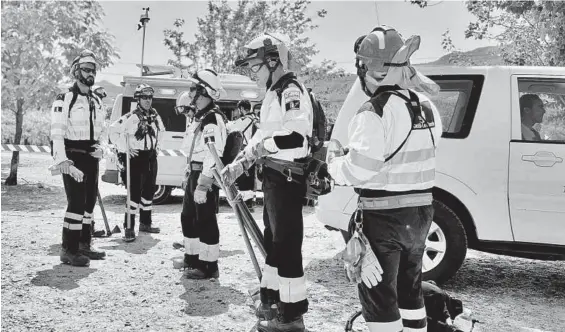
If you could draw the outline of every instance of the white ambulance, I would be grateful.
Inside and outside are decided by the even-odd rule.
[[[181,147],[186,127],[186,116],[176,114],[174,109],[177,98],[183,91],[187,91],[192,83],[184,78],[168,78],[152,76],[137,77],[133,76],[125,76],[122,83],[123,93],[117,96],[113,106],[110,123],[115,121],[128,112],[136,108],[136,102],[133,98],[134,89],[141,83],[148,84],[155,89],[155,93],[152,106],[159,114],[163,121],[166,130],[161,147],[162,151],[158,158],[157,187],[153,203],[158,204],[166,202],[170,196],[173,189],[181,186],[183,178],[183,171],[187,162],[187,158],[177,152]],[[239,101],[245,99],[249,100],[253,109],[258,109],[264,96],[264,90],[259,89],[254,81],[244,75],[228,74],[219,74],[222,84],[227,93],[226,97],[217,103],[223,113],[231,120],[233,111]],[[106,162],[106,169],[101,181],[117,184],[121,184],[121,179],[118,175],[118,170],[115,158],[109,158]]]

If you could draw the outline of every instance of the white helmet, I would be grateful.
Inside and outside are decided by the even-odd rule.
[[[177,97],[176,102],[175,110],[177,114],[189,114],[190,111],[195,111],[194,105],[192,103],[193,99],[190,96],[190,92],[188,91],[184,91]]]
[[[283,34],[277,33],[270,33],[266,32],[266,33],[255,38],[243,47],[247,50],[247,55],[243,58],[239,59],[234,63],[238,67],[243,67],[247,66],[250,59],[261,59],[262,61],[273,60],[279,60],[282,65],[284,70],[288,70],[290,62],[292,58],[288,48],[290,41],[289,37]]]
[[[220,79],[218,75],[214,70],[210,69],[206,69],[195,72],[189,80],[195,83],[196,87],[197,95],[202,94],[208,96],[215,101],[219,100],[226,95],[226,93],[221,84]]]
[[[394,28],[386,26],[375,27],[371,33],[367,35],[359,42],[359,37],[357,46],[356,55],[357,62],[356,66],[359,67],[364,65],[368,71],[373,72],[384,73],[388,72],[389,67],[407,65],[407,63],[393,63],[393,59],[395,55],[404,45],[404,41],[402,37]]]

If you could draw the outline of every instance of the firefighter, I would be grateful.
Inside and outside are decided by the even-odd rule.
[[[329,171],[336,185],[353,186],[359,195],[358,210],[349,227],[365,235],[369,243],[366,254],[362,256],[360,275],[357,279],[362,312],[370,331],[387,332],[412,331],[426,331],[426,314],[421,286],[422,264],[425,242],[433,217],[432,197],[435,175],[435,161],[436,147],[442,133],[441,118],[436,108],[428,98],[415,90],[436,94],[440,89],[434,82],[419,73],[410,65],[409,58],[419,48],[420,36],[413,36],[405,41],[395,29],[387,26],[380,26],[364,37],[359,38],[355,45],[357,74],[364,92],[369,97],[349,123],[348,140],[348,153],[340,156],[329,154]]]
[[[183,149],[188,153],[187,166],[185,170],[185,180],[183,186],[185,191],[181,216],[181,223],[184,240],[185,253],[184,258],[185,276],[189,279],[207,279],[219,277],[218,261],[219,255],[219,231],[216,213],[219,202],[219,188],[212,185],[214,181],[212,170],[215,165],[215,160],[212,156],[207,143],[213,140],[218,156],[222,156],[227,136],[226,123],[223,115],[215,102],[224,96],[225,92],[222,87],[217,73],[210,69],[197,71],[190,80],[194,82],[188,94],[180,94],[176,107],[191,108],[195,111],[193,120],[188,124],[183,143]]]
[[[152,106],[152,102],[154,95],[154,89],[146,84],[140,84],[135,88],[134,98],[137,102],[137,107],[132,111],[124,115],[110,126],[110,141],[116,145],[122,166],[127,167],[127,153],[129,149],[130,163],[130,187],[128,188],[130,195],[130,201],[126,203],[126,210],[124,218],[125,235],[123,239],[127,243],[135,240],[135,217],[139,209],[139,232],[154,233],[159,233],[161,229],[152,226],[152,204],[156,186],[156,180],[158,168],[157,157],[165,128],[163,123],[157,112]],[[127,170],[121,169],[122,182],[127,184]]]
[[[259,87],[266,87],[267,91],[261,107],[259,128],[238,158],[222,170],[223,181],[228,184],[233,182],[256,161],[261,164],[262,183],[264,196],[264,244],[267,252],[260,289],[261,304],[256,310],[256,315],[260,320],[257,327],[259,331],[305,331],[303,315],[308,311],[308,304],[302,258],[303,226],[302,207],[306,192],[306,179],[299,174],[299,169],[309,154],[309,146],[307,137],[311,135],[313,126],[313,113],[309,97],[303,84],[297,81],[295,74],[288,69],[292,58],[288,49],[289,39],[284,35],[266,33],[254,39],[246,46],[247,56],[236,61],[236,66],[246,67],[255,74]]]
[[[233,121],[227,123],[228,131],[240,131],[243,135],[244,147],[247,145],[256,129],[256,124],[259,120],[257,116],[251,111],[251,103],[247,100],[242,100],[238,102],[236,110],[234,112]],[[250,211],[254,211],[255,199],[255,166],[252,166],[247,172],[247,174],[243,174],[236,182],[239,191],[242,196],[245,203],[250,210]]]
[[[51,112],[51,133],[52,155],[57,168],[63,173],[63,180],[68,203],[64,219],[60,260],[64,263],[76,266],[88,266],[91,259],[102,259],[106,256],[104,252],[94,250],[91,245],[91,225],[93,210],[96,203],[98,188],[99,161],[103,156],[103,144],[106,130],[104,121],[105,119],[100,98],[94,94],[91,88],[94,83],[98,66],[95,55],[90,51],[84,50],[73,60],[70,72],[75,81],[74,85],[65,93],[59,94],[53,104]],[[70,170],[71,164],[83,173],[82,182],[72,177]]]

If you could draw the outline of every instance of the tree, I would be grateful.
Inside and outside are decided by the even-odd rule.
[[[289,36],[292,42],[290,46],[296,63],[302,68],[309,65],[311,57],[317,53],[315,46],[304,33],[318,27],[313,22],[313,17],[309,17],[305,14],[310,1],[304,0],[291,1],[287,0],[279,0],[266,2],[260,1],[239,0],[236,5],[224,1],[208,1],[208,12],[206,16],[197,20],[198,32],[195,36],[195,41],[191,43],[184,40],[184,35],[182,31],[184,20],[180,19],[175,20],[174,25],[175,29],[168,29],[164,31],[164,43],[173,53],[176,59],[171,59],[168,63],[179,67],[185,58],[193,61],[192,68],[196,70],[206,67],[211,67],[220,72],[227,73],[237,73],[238,69],[234,67],[234,60],[239,56],[243,56],[243,46],[257,35],[266,31],[283,33]],[[323,18],[326,14],[326,10],[316,12],[316,17]]]
[[[498,1],[466,1],[467,10],[476,17],[476,21],[470,22],[465,32],[465,38],[490,39],[498,41],[501,51],[501,55],[505,63],[511,65],[564,66],[565,62],[565,8],[565,2],[544,0],[534,1],[519,1],[502,0]],[[454,48],[447,33],[443,40],[444,49]],[[414,0],[410,2],[423,8],[430,5],[427,1]]]
[[[99,63],[102,68],[111,64],[112,60],[119,57],[113,45],[114,37],[101,28],[101,20],[104,14],[101,4],[94,1],[24,1],[14,2],[2,1],[1,6],[2,25],[1,29],[2,43],[2,107],[14,113],[15,117],[15,134],[12,143],[20,145],[25,112],[29,110],[48,110],[59,90],[59,85],[70,81],[69,69],[71,61],[83,49],[93,50],[97,55]],[[19,152],[13,152],[10,173],[5,182],[6,185],[16,185],[19,160]]]

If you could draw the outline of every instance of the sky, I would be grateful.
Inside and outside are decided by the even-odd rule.
[[[491,41],[479,41],[464,38],[464,30],[473,17],[466,9],[463,1],[430,1],[431,6],[422,9],[403,0],[393,1],[312,1],[307,10],[313,16],[319,9],[326,9],[327,17],[314,20],[320,27],[306,34],[316,45],[319,52],[313,59],[314,64],[326,59],[336,61],[339,67],[353,73],[354,67],[353,42],[361,35],[367,33],[377,25],[384,24],[394,27],[406,38],[412,35],[420,35],[422,40],[420,48],[412,57],[413,64],[434,61],[446,53],[441,46],[441,36],[448,28],[456,48],[464,51],[483,46],[496,45]],[[135,65],[141,63],[141,57],[143,30],[137,30],[137,24],[144,7],[150,7],[149,20],[146,30],[144,64],[165,65],[168,59],[172,58],[172,53],[163,43],[164,38],[163,30],[173,28],[173,23],[176,18],[185,18],[184,35],[188,41],[192,42],[197,31],[196,18],[206,16],[207,1],[100,1],[105,12],[103,27],[114,36],[121,58],[115,61],[114,65],[103,70],[97,77],[99,81],[106,80],[118,85],[124,75],[139,75],[140,71]]]

